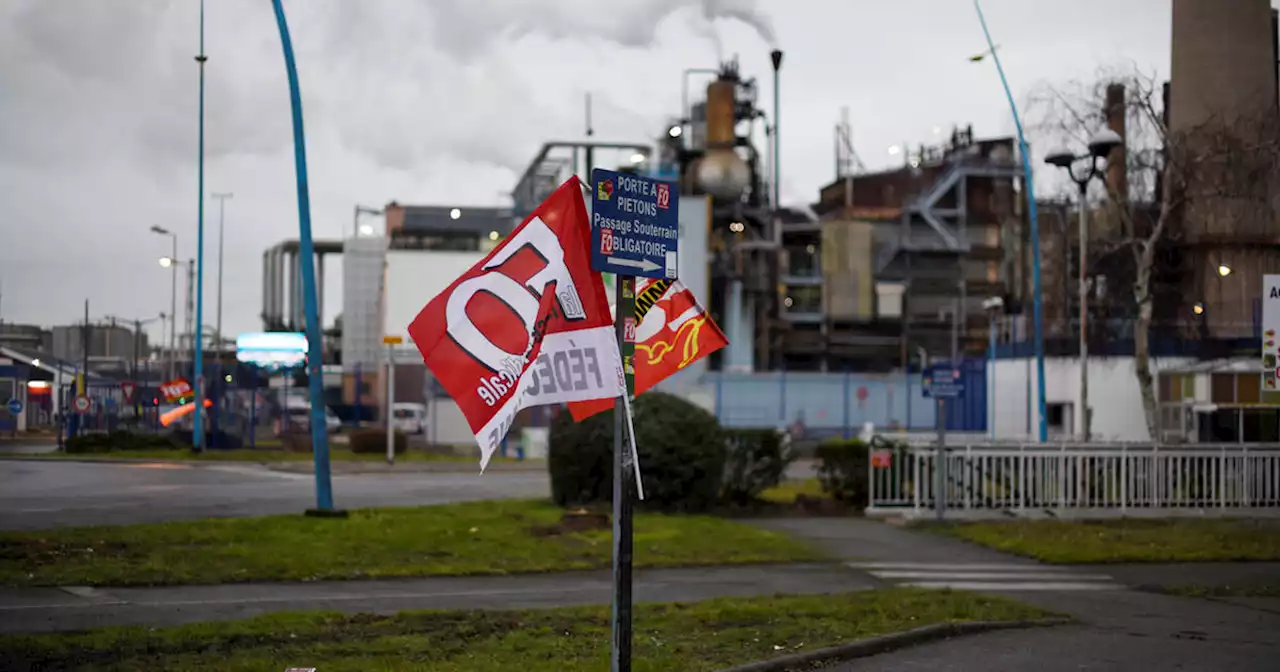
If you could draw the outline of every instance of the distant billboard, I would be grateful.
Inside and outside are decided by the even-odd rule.
[[[305,334],[292,332],[263,332],[240,334],[236,340],[237,361],[269,369],[297,368],[304,365],[308,349],[308,344]]]

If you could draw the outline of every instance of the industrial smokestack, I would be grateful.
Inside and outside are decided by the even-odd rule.
[[[1125,85],[1121,83],[1112,83],[1107,86],[1105,97],[1105,114],[1107,127],[1119,135],[1123,142],[1112,150],[1107,158],[1106,181],[1108,189],[1120,203],[1128,201],[1127,166],[1127,146],[1126,123],[1127,110]]]
[[[773,206],[775,210],[780,209],[780,112],[780,67],[784,53],[778,49],[773,49],[770,54],[773,70],[774,107],[773,112],[773,164],[772,176],[773,182]],[[780,227],[775,226],[774,242],[780,242]]]

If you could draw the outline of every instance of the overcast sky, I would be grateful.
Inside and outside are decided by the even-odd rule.
[[[772,100],[768,58],[771,40],[786,52],[782,80],[782,164],[784,201],[810,201],[833,176],[832,130],[842,106],[850,106],[856,149],[871,168],[890,165],[889,145],[931,141],[934,127],[971,122],[979,136],[1013,133],[1013,125],[994,65],[967,60],[986,46],[970,0],[612,0],[286,0],[304,98],[314,235],[340,238],[356,204],[500,205],[543,140],[581,137],[584,92],[593,92],[597,140],[647,141],[680,109],[682,69],[714,66],[721,55],[740,54],[744,73],[761,78],[761,99]],[[6,321],[61,325],[80,318],[87,297],[92,317],[148,318],[169,309],[170,277],[155,264],[171,243],[147,230],[157,224],[178,232],[181,257],[195,256],[198,0],[0,0],[0,318]],[[276,25],[269,0],[209,0],[206,11],[206,192],[227,192],[224,332],[260,330],[261,251],[277,241],[298,236],[288,92]],[[1166,78],[1169,66],[1169,0],[985,0],[984,10],[1016,95],[1023,98],[1040,84],[1090,79],[1100,66],[1133,65]],[[206,207],[206,324],[214,323],[218,207],[210,198]],[[330,267],[325,322],[330,322],[341,306],[338,268]]]

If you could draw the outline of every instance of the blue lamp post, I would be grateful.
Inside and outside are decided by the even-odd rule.
[[[1033,259],[1033,335],[1037,374],[1038,438],[1041,443],[1047,442],[1047,425],[1045,391],[1044,347],[1042,325],[1042,299],[1040,261],[1041,257],[1036,197],[1029,154],[1020,117],[1000,60],[990,34],[979,0],[973,1],[992,57],[1004,88],[1016,127],[1020,153],[1024,171]],[[981,60],[980,55],[973,60]]]
[[[307,362],[310,398],[310,415],[316,486],[316,508],[308,511],[309,515],[329,516],[343,515],[333,507],[323,388],[322,338],[317,307],[314,249],[311,228],[302,108],[296,65],[282,0],[272,0],[281,40],[290,90],[300,234],[299,245],[308,353]]]
[[[198,158],[198,205],[196,307],[194,343],[194,398],[195,408],[193,432],[193,449],[200,453],[204,447],[203,401],[205,393],[204,389],[203,354],[203,278],[204,246],[204,118],[205,64],[207,57],[204,52],[204,1],[201,0],[199,26],[199,53],[195,58],[199,67]]]

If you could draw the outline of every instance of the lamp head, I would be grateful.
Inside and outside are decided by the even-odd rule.
[[[1110,154],[1115,148],[1122,146],[1124,142],[1120,135],[1114,131],[1108,128],[1104,128],[1095,135],[1090,141],[1088,146],[1092,156],[1100,158],[1104,158]]]
[[[159,234],[165,235],[169,235],[171,233],[166,229],[157,225],[153,225],[150,227],[150,231]]]
[[[1068,168],[1072,165],[1076,158],[1074,155],[1067,151],[1059,149],[1052,152],[1045,158],[1045,162],[1050,165],[1060,168]]]
[[[783,52],[779,49],[775,49],[770,52],[771,61],[774,71],[779,71],[783,56]]]

